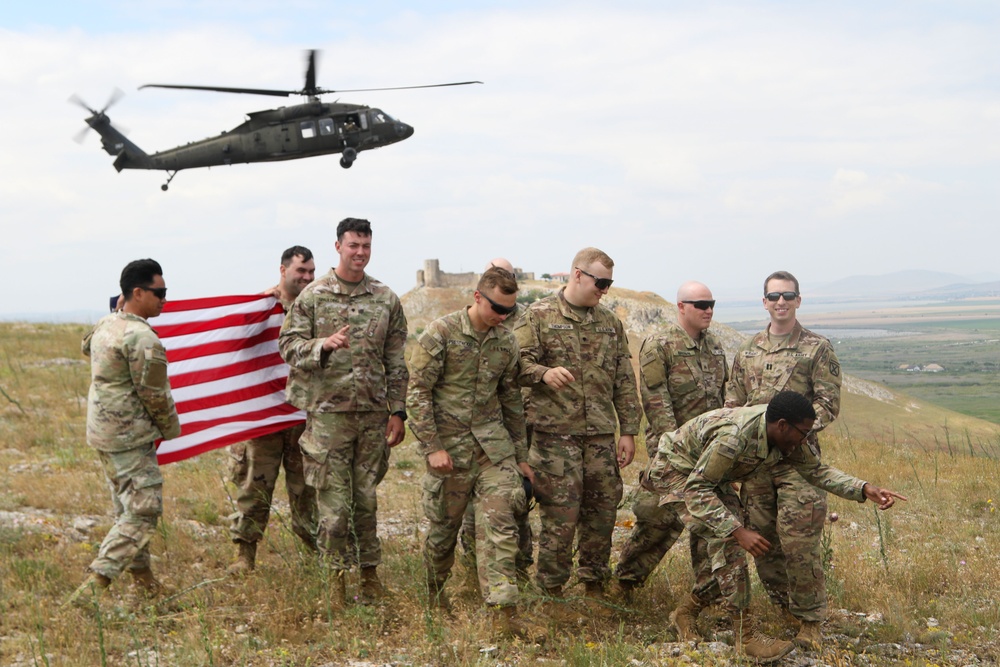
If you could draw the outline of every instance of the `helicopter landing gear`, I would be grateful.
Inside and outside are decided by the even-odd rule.
[[[343,150],[341,159],[340,160],[340,166],[345,169],[349,169],[353,164],[357,157],[357,151],[352,147],[348,147]]]
[[[168,190],[168,186],[169,184],[177,174],[177,170],[172,172],[172,173],[168,171],[168,178],[166,182],[161,186],[161,190],[165,192]]]

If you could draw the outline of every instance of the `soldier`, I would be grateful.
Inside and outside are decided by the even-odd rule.
[[[180,424],[168,381],[166,352],[147,320],[160,314],[166,301],[166,288],[160,265],[151,258],[131,262],[121,271],[120,284],[123,297],[123,310],[102,318],[83,341],[82,352],[91,358],[92,380],[88,398],[87,443],[97,450],[111,492],[116,522],[102,542],[98,555],[89,566],[90,575],[69,598],[67,603],[80,603],[89,592],[98,595],[127,568],[140,591],[151,598],[163,590],[151,571],[148,545],[162,512],[162,479],[156,456],[156,440],[176,438],[180,433]]]
[[[820,541],[827,510],[826,493],[805,482],[789,465],[780,464],[747,481],[742,488],[750,525],[775,546],[765,554],[755,555],[757,572],[770,598],[802,623],[794,642],[804,647],[820,648],[822,642],[821,625],[826,617],[826,592]],[[795,314],[801,303],[798,281],[791,273],[779,270],[765,279],[763,304],[770,316],[769,326],[742,345],[737,351],[726,395],[726,407],[764,404],[780,391],[791,390],[806,396],[812,403],[818,416],[809,443],[819,451],[817,433],[829,425],[839,414],[841,378],[840,366],[829,340],[800,326]]]
[[[307,411],[307,425],[300,439],[306,483],[317,491],[317,549],[336,574],[331,604],[342,609],[346,602],[345,571],[357,563],[361,570],[361,602],[370,602],[386,594],[376,572],[381,560],[381,545],[376,531],[377,487],[388,469],[389,449],[403,441],[408,373],[403,356],[408,326],[399,300],[389,287],[364,273],[371,256],[372,231],[369,220],[346,218],[337,227],[338,266],[302,290],[286,317],[279,339],[280,354],[291,367],[287,387],[288,402]]]
[[[574,258],[569,282],[559,293],[533,303],[514,332],[521,347],[520,383],[532,389],[528,420],[535,428],[528,461],[536,477],[535,494],[542,515],[536,579],[548,596],[559,597],[571,574],[574,537],[578,530],[579,580],[584,582],[588,598],[603,598],[603,584],[610,577],[609,559],[617,506],[622,496],[620,469],[632,462],[640,419],[640,409],[625,331],[619,317],[599,303],[612,284],[613,260],[597,248],[584,248]],[[615,432],[617,425],[621,434],[616,447]]]
[[[475,508],[474,503],[470,503],[465,514],[459,539],[463,548],[463,561],[468,576],[467,585],[470,589],[479,591],[479,583],[477,571]],[[533,535],[529,520],[531,497],[528,497],[523,511],[515,512],[518,534],[518,550],[516,558],[516,567],[519,580],[527,580],[529,567],[533,564]],[[505,258],[498,257],[489,261],[484,269],[484,274],[492,268],[503,269],[516,278],[516,274],[512,263]],[[517,308],[505,318],[501,325],[512,332],[524,313],[524,307]],[[530,394],[530,389],[522,388],[521,394],[526,412]],[[529,448],[531,443],[531,424],[526,424],[526,441]]]
[[[230,532],[233,540],[238,546],[238,559],[226,570],[230,574],[239,574],[254,570],[257,545],[267,527],[272,497],[281,467],[285,468],[285,484],[291,510],[291,528],[309,549],[315,550],[315,491],[305,483],[299,439],[304,429],[304,424],[297,424],[277,432],[230,446],[230,479],[237,488],[237,512],[232,515]],[[286,314],[300,292],[315,278],[315,265],[311,251],[303,246],[294,246],[284,251],[281,257],[279,283],[264,292],[278,299]]]
[[[707,553],[715,568],[709,581],[696,584],[688,600],[675,611],[675,623],[697,638],[696,618],[705,601],[721,594],[733,623],[738,651],[761,662],[775,661],[795,648],[793,643],[774,639],[757,632],[749,612],[750,592],[748,570],[744,550],[759,558],[773,547],[771,541],[740,522],[741,503],[730,485],[778,465],[790,466],[807,483],[856,501],[873,500],[883,511],[905,497],[856,478],[821,462],[818,450],[808,439],[816,423],[816,413],[808,398],[791,391],[781,391],[766,405],[715,410],[705,413],[663,437],[650,473],[650,481],[661,495],[661,503],[674,509],[690,529],[706,541]]]
[[[640,388],[647,421],[646,444],[650,464],[655,457],[660,436],[677,428],[700,414],[723,406],[724,387],[729,375],[723,345],[709,329],[714,313],[715,301],[709,288],[702,283],[691,281],[681,285],[677,293],[677,323],[668,325],[665,330],[644,340],[640,352]],[[682,532],[684,524],[671,508],[659,505],[659,495],[641,486],[646,471],[641,476],[633,511],[636,517],[636,524],[623,549],[615,573],[622,596],[628,601],[633,590],[642,585]],[[693,568],[701,582],[711,577],[711,566],[706,557],[704,541],[691,532],[689,536]],[[682,642],[691,640],[681,636]]]
[[[478,284],[473,305],[432,322],[420,336],[411,358],[412,373],[407,400],[412,429],[428,467],[422,483],[424,511],[430,523],[424,549],[428,588],[432,604],[447,607],[443,589],[452,567],[459,529],[469,503],[473,500],[480,534],[477,539],[479,580],[486,603],[493,611],[495,629],[505,635],[525,636],[516,615],[517,592],[515,560],[518,539],[515,514],[524,513],[526,501],[521,475],[531,481],[533,474],[528,464],[523,409],[517,381],[518,347],[513,335],[500,324],[516,309],[517,284],[512,274],[496,267],[485,271]]]

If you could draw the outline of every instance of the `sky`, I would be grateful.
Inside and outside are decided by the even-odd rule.
[[[437,258],[443,271],[476,271],[498,254],[537,274],[568,270],[576,250],[595,245],[615,258],[615,284],[672,298],[683,280],[703,280],[720,299],[759,299],[762,278],[780,268],[798,275],[807,308],[809,287],[851,276],[919,269],[996,280],[1000,178],[1000,5],[991,1],[782,2],[402,2],[114,1],[9,3],[0,8],[0,118],[6,131],[0,158],[0,280],[10,288],[0,303],[0,318],[101,310],[128,260],[157,258],[173,299],[262,291],[277,281],[280,253],[293,244],[312,248],[321,274],[336,264],[335,226],[345,216],[369,218],[374,230],[370,273],[403,295],[426,259]],[[377,107],[416,127],[412,139],[360,155],[351,170],[341,169],[336,155],[283,162],[182,171],[162,193],[163,171],[116,171],[93,131],[79,145],[72,140],[88,113],[66,101],[73,93],[100,109],[117,87],[126,93],[107,113],[149,154],[235,128],[248,112],[299,103],[300,99],[137,88],[146,82],[289,89],[302,87],[305,49],[321,49],[317,81],[324,88],[343,89],[479,80],[484,86],[345,94],[338,99]]]

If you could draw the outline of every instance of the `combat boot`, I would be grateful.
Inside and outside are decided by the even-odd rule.
[[[522,622],[516,606],[491,606],[492,626],[493,633],[495,636],[513,639],[529,640],[532,633]]]
[[[239,576],[249,573],[255,569],[255,559],[257,547],[257,542],[246,542],[241,540],[237,540],[238,550],[238,555],[236,560],[227,568],[226,573],[232,576]]]
[[[91,603],[97,600],[101,595],[111,584],[111,579],[103,575],[95,573],[91,573],[87,578],[69,597],[62,606],[72,605],[82,608],[89,608]]]
[[[377,568],[373,566],[361,567],[361,588],[359,601],[363,604],[373,604],[379,600],[387,596],[387,591],[382,584],[377,573]]]
[[[638,586],[637,582],[630,580],[615,579],[612,585],[612,598],[627,604],[632,602],[634,591]]]
[[[587,610],[593,615],[599,617],[608,617],[614,614],[611,608],[605,604],[605,596],[603,583],[595,581],[586,581],[584,596],[587,600]]]
[[[678,642],[700,642],[703,638],[697,628],[697,617],[706,604],[691,592],[669,616],[670,621],[676,630]]]
[[[438,609],[447,614],[450,615],[452,611],[452,607],[450,599],[444,588],[445,582],[439,581],[432,575],[428,575],[427,581],[428,599],[429,606],[433,609]]]
[[[465,568],[465,574],[461,588],[461,596],[476,599],[481,596],[481,589],[477,571],[474,566],[468,565]]]
[[[817,621],[802,621],[801,626],[796,636],[793,640],[794,644],[805,649],[818,651],[822,649],[822,640],[821,623]]]
[[[542,586],[541,590],[545,597],[551,599],[545,602],[543,608],[546,616],[557,622],[574,622],[579,618],[579,614],[574,611],[564,598],[563,591],[561,586],[547,587]]]
[[[738,611],[731,613],[737,652],[762,663],[770,663],[782,658],[794,649],[794,643],[787,641],[779,640],[760,633],[756,628],[748,610],[743,610],[742,614]]]
[[[135,570],[129,570],[133,578],[132,582],[134,588],[144,599],[152,599],[169,592],[167,587],[155,578],[150,568],[146,568]]]

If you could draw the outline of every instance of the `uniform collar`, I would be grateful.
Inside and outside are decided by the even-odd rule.
[[[566,300],[565,295],[566,286],[563,286],[558,293],[558,303],[561,314],[568,319],[585,324],[594,322],[594,311],[596,307],[587,307],[587,315],[585,319],[581,319],[570,303]]]
[[[326,276],[327,281],[332,292],[339,294],[345,294],[349,296],[359,295],[363,293],[372,293],[371,284],[372,280],[369,275],[365,272],[362,281],[356,286],[352,292],[349,292],[345,289],[337,275],[333,267]]]
[[[469,307],[465,307],[461,312],[461,316],[460,318],[463,335],[474,338],[478,340],[480,334],[473,327],[469,313]],[[490,327],[485,334],[483,341],[497,337],[497,327]]]
[[[790,334],[784,343],[777,346],[772,349],[768,335],[769,333],[770,324],[762,331],[755,336],[754,341],[755,346],[771,352],[783,349],[795,348],[798,344],[800,338],[803,331],[801,324],[796,320],[795,324]]]

